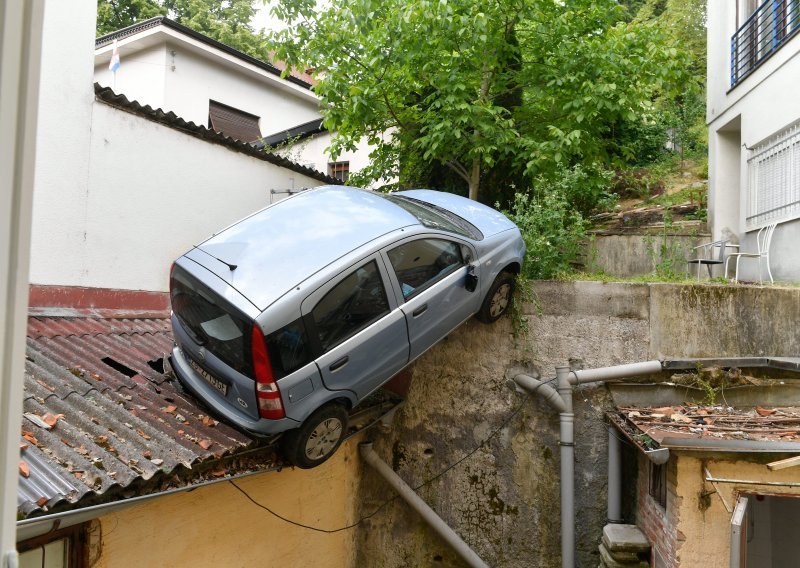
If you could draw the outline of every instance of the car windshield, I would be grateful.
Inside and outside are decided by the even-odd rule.
[[[385,198],[401,207],[418,219],[423,226],[450,232],[476,240],[483,240],[483,235],[477,227],[465,219],[445,209],[429,203],[405,196],[395,195],[389,195]]]

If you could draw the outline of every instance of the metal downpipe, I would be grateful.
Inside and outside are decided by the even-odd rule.
[[[573,402],[572,398],[573,388],[569,380],[571,375],[569,367],[563,366],[556,368],[558,391],[564,404],[564,410],[559,414],[560,422],[560,446],[561,524],[562,568],[575,568],[575,547],[574,458],[574,423]]]
[[[608,475],[607,504],[607,521],[611,524],[619,524],[623,522],[621,507],[622,498],[621,493],[622,488],[621,457],[621,446],[620,441],[616,434],[614,426],[608,425]]]
[[[468,565],[474,568],[488,568],[487,564],[419,497],[372,449],[372,443],[368,442],[360,444],[360,453],[363,459],[379,473],[392,487],[428,524],[439,536],[443,538]]]
[[[571,384],[580,384],[594,382],[600,382],[637,376],[658,373],[663,370],[661,361],[655,360],[642,362],[575,371],[571,373],[572,377]]]

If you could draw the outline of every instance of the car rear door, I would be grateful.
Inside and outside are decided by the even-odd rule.
[[[351,390],[361,399],[380,386],[406,365],[409,359],[409,344],[405,318],[388,286],[388,273],[380,255],[375,253],[342,273],[305,299],[301,308],[306,325],[319,353],[316,362],[326,388],[333,390]]]
[[[478,268],[474,249],[465,242],[441,236],[429,235],[407,239],[383,251],[403,303],[401,307],[408,327],[411,360],[416,358],[479,310],[480,294],[475,290],[470,290],[467,284],[469,270],[477,272]]]

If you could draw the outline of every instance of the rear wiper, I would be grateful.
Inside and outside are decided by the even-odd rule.
[[[193,245],[193,247],[201,251],[215,259],[229,267],[230,270],[233,271],[238,267],[238,265],[227,262],[216,256],[210,253],[196,245]]]

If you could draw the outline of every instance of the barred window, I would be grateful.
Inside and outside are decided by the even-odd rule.
[[[748,159],[749,189],[746,219],[746,230],[753,230],[773,222],[780,222],[800,217],[800,125],[795,125],[753,149],[753,155]]]

